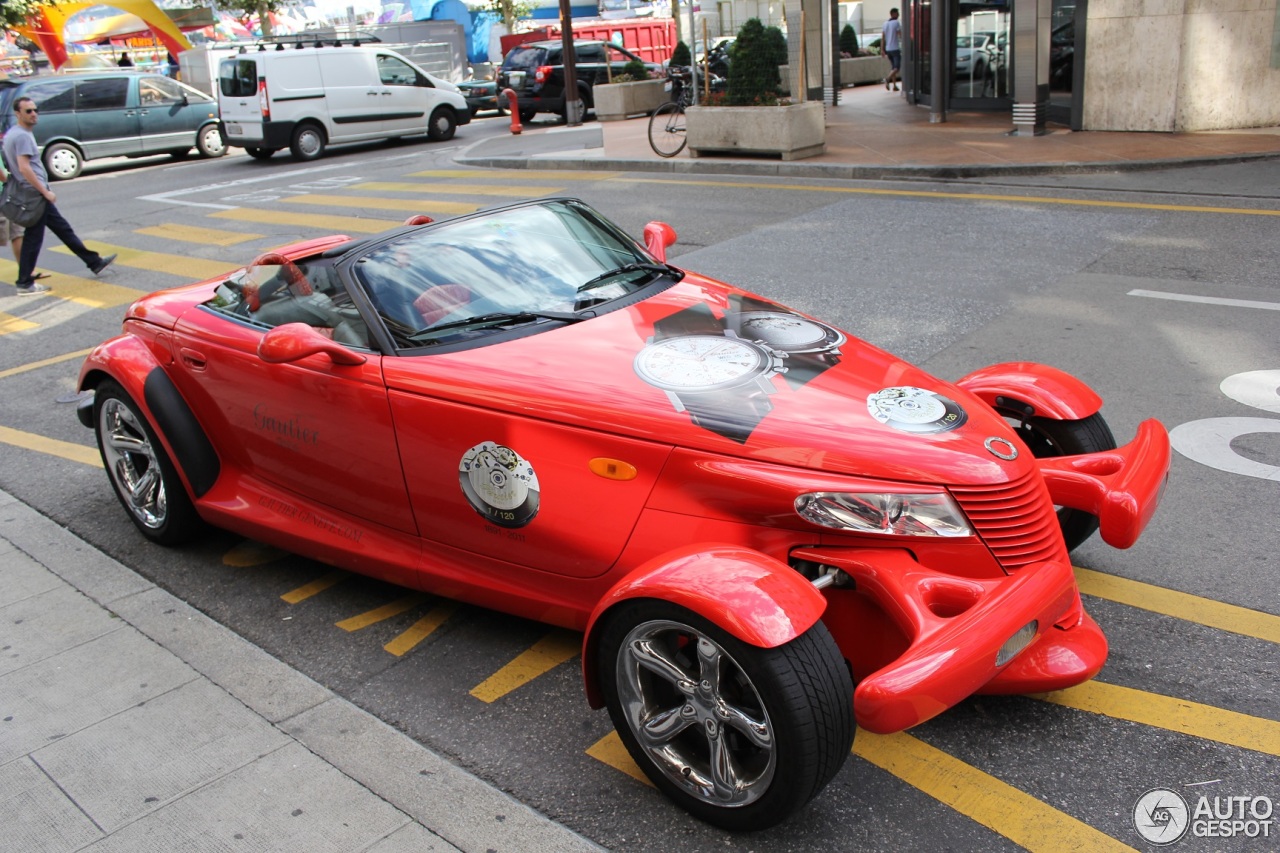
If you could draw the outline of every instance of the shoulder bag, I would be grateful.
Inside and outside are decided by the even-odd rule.
[[[47,204],[45,197],[34,187],[17,179],[16,175],[10,174],[4,183],[3,190],[0,194],[0,213],[20,226],[27,227],[33,226],[44,216]]]

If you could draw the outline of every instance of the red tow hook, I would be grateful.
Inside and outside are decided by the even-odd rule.
[[[519,116],[518,100],[515,92],[512,89],[508,88],[502,91],[501,96],[505,96],[508,99],[511,118],[511,131],[513,135],[520,135],[523,128]]]

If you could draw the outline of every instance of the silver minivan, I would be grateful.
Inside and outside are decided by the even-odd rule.
[[[19,97],[30,97],[41,111],[35,133],[50,180],[70,179],[79,175],[85,161],[105,157],[137,157],[164,153],[184,157],[194,146],[203,157],[218,157],[226,152],[218,122],[216,101],[200,91],[163,76],[143,72],[113,71],[0,81],[0,127],[5,131],[17,121],[12,106]]]

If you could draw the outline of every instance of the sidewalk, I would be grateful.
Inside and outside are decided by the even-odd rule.
[[[597,851],[602,849],[445,760],[204,616],[4,492],[0,492],[0,814],[0,849],[19,851],[243,850],[248,851],[479,851]]]
[[[727,156],[692,158],[686,150],[670,160],[660,158],[648,147],[648,117],[610,122],[591,121],[576,129],[545,125],[546,114],[520,135],[484,140],[464,151],[458,163],[512,168],[558,168],[715,174],[768,175],[843,179],[948,178],[1022,174],[1130,170],[1280,157],[1280,128],[1195,133],[1075,132],[1061,125],[1049,124],[1045,136],[1009,136],[1012,124],[1008,113],[950,112],[945,123],[930,123],[929,108],[913,106],[879,84],[841,89],[840,105],[826,107],[827,151],[820,156],[788,162],[766,157],[738,158]]]

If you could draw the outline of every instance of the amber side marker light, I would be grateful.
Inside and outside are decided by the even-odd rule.
[[[637,475],[637,469],[629,463],[615,459],[599,457],[591,459],[588,466],[592,472],[604,478],[622,481],[633,480]]]

